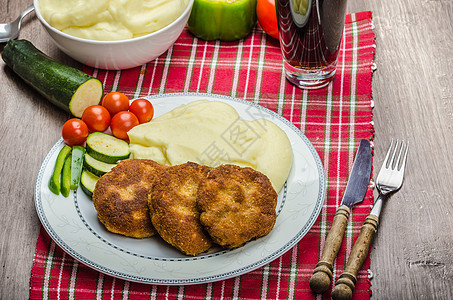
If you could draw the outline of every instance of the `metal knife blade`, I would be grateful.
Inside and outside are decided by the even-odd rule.
[[[371,150],[369,140],[361,140],[359,145],[343,198],[340,206],[338,207],[322,251],[321,257],[317,264],[309,283],[313,292],[321,294],[325,292],[330,286],[333,274],[333,262],[339,251],[350,213],[350,208],[355,204],[362,201],[367,190],[371,173]]]
[[[367,190],[370,178],[371,172],[371,152],[370,141],[362,139],[360,142],[346,188],[341,204],[349,207],[350,208],[355,204],[361,202],[363,199]]]

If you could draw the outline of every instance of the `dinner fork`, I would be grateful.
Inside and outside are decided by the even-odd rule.
[[[352,295],[357,279],[357,275],[368,253],[371,242],[377,230],[380,214],[384,200],[388,197],[390,193],[395,192],[401,188],[403,182],[409,144],[407,141],[405,146],[402,140],[400,146],[397,139],[393,149],[393,138],[385,158],[376,180],[376,186],[379,192],[379,196],[376,200],[370,213],[365,220],[358,237],[352,249],[344,270],[337,282],[332,292],[332,298],[336,300],[351,299]],[[397,149],[399,148],[398,156],[396,158]]]

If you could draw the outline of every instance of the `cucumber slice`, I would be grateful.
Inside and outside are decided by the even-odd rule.
[[[95,175],[88,171],[88,170],[85,169],[82,171],[80,185],[84,193],[91,198],[97,182],[99,178],[99,177]]]
[[[71,190],[76,190],[78,187],[80,180],[83,165],[85,153],[85,148],[81,146],[73,146],[72,154],[71,175],[71,187],[70,185]]]
[[[87,138],[86,144],[87,144],[86,150],[89,155],[98,160],[107,163],[112,164],[116,164],[118,161],[129,158],[130,154],[129,145],[126,141],[119,139],[111,135],[106,134],[101,132],[92,132]]]
[[[72,154],[69,154],[65,160],[61,175],[61,193],[64,197],[68,197],[70,192],[71,178],[71,172]]]
[[[63,168],[65,162],[68,155],[71,153],[72,149],[69,145],[64,145],[62,149],[60,151],[57,157],[53,173],[49,181],[48,187],[54,194],[59,195],[60,193],[60,186],[61,188],[60,181],[61,175]]]
[[[89,154],[87,154],[89,153],[85,154],[84,164],[84,168],[95,175],[100,177],[101,176],[110,171],[117,164],[109,164],[98,160],[94,158]]]

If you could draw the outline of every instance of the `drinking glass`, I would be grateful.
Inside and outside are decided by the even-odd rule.
[[[306,89],[314,89],[326,86],[333,78],[335,74],[339,50],[343,32],[347,0],[276,0],[277,17],[279,30],[280,46],[282,51],[284,68],[287,80],[298,87]]]

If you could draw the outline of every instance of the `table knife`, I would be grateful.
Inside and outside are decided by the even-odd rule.
[[[371,175],[371,149],[369,141],[362,139],[360,142],[342,201],[335,214],[331,227],[327,236],[320,260],[317,264],[309,283],[313,292],[321,294],[325,292],[330,286],[332,278],[333,262],[339,251],[352,206],[362,201],[364,197],[368,187]]]

